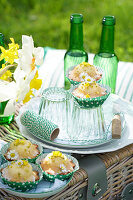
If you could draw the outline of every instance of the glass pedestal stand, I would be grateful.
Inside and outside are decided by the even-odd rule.
[[[71,135],[69,132],[69,137],[73,140],[88,141],[91,143],[92,140],[94,144],[95,143],[96,143],[102,140],[102,141],[107,139],[107,134],[109,126],[105,123],[103,107],[102,106],[108,97],[110,93],[110,89],[108,86],[104,86],[100,84],[99,85],[105,89],[105,95],[92,98],[80,98],[76,96],[73,95],[73,91],[78,87],[77,85],[73,86],[70,91],[72,95],[74,100],[74,104],[72,114],[73,130]]]
[[[94,140],[106,140],[107,136],[108,129],[109,127],[105,124],[103,108],[101,106],[94,108],[86,108],[79,106],[79,104],[75,101],[74,103],[72,115],[73,127],[72,134],[69,134],[69,137],[73,140],[81,140],[85,141]]]

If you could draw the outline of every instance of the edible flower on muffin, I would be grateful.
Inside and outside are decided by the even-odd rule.
[[[6,160],[10,161],[24,159],[24,158],[31,159],[35,158],[36,156],[40,154],[40,150],[39,152],[38,145],[36,144],[32,144],[31,141],[23,139],[17,139],[10,143],[9,148],[8,146],[7,152],[5,152],[4,156],[6,159]]]
[[[74,69],[70,71],[69,74],[69,79],[70,79],[74,81],[80,82],[85,81],[90,81],[88,82],[96,81],[100,80],[102,76],[102,73],[98,71],[98,70],[95,66],[91,65],[90,64],[86,62],[82,62],[82,63],[73,68]]]
[[[25,140],[17,139],[14,141],[14,146],[17,146],[21,144],[22,145],[26,144],[25,143]]]
[[[62,173],[67,173],[69,171],[65,168],[67,167],[63,164],[60,164],[60,169]]]
[[[10,150],[9,152],[8,150],[7,157],[9,160],[17,160],[19,157],[18,153],[14,150]]]
[[[21,160],[17,161],[13,161],[6,167],[1,170],[2,176],[3,177],[8,180],[10,181],[17,182],[28,182],[33,181],[34,183],[34,181],[39,179],[38,172],[34,171],[33,172],[32,166],[28,161],[24,160]]]
[[[48,154],[48,158],[50,159],[54,159],[56,157],[60,157],[64,159],[67,159],[67,157],[59,151],[53,151],[52,153]]]
[[[81,98],[93,98],[102,96],[106,95],[106,89],[102,87],[98,84],[97,85],[96,81],[90,82],[86,81],[88,82],[83,82],[75,89],[74,90],[72,93],[74,96]]]
[[[80,79],[82,83],[84,81],[93,82],[94,80],[94,79],[86,73],[84,72],[83,71],[80,75]]]
[[[18,160],[16,163],[19,167],[25,165],[28,163],[26,161],[24,165],[24,161],[22,160]]]
[[[61,175],[65,175],[69,173],[73,172],[75,165],[72,161],[68,159],[66,155],[61,153],[62,152],[57,151],[53,151],[53,152],[49,154],[41,160],[41,166],[44,172],[48,173],[46,174],[55,175],[59,174]]]

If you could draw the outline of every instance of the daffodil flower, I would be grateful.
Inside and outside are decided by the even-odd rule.
[[[0,57],[0,61],[4,59],[6,62],[11,64],[12,65],[13,64],[15,59],[18,59],[18,52],[19,46],[17,43],[16,45],[13,38],[10,38],[10,39],[12,43],[9,44],[9,50],[5,50],[5,48],[1,46],[0,48],[2,53],[1,53]]]
[[[34,97],[34,89],[38,90],[41,86],[42,84],[42,80],[38,78],[38,71],[36,65],[38,65],[42,64],[43,60],[43,55],[44,53],[43,48],[40,47],[36,48],[34,46],[33,40],[31,36],[30,37],[28,36],[23,35],[22,38],[22,49],[18,51],[20,52],[18,53],[19,55],[18,66],[14,74],[14,78],[16,82],[18,90],[17,91],[17,101],[19,101],[23,100],[23,103],[25,103],[30,100],[33,95]]]
[[[25,103],[30,100],[33,95],[34,97],[34,90],[38,90],[41,86],[43,80],[39,79],[38,74],[37,65],[38,65],[42,64],[43,60],[43,48],[40,47],[36,48],[34,46],[33,40],[31,36],[27,36],[23,35],[22,38],[22,49],[18,50],[19,46],[15,43],[13,38],[11,38],[11,42],[9,45],[9,50],[5,50],[2,46],[1,48],[0,46],[2,53],[0,56],[0,60],[5,59],[6,63],[4,64],[2,69],[0,71],[0,102],[8,101],[5,108],[4,113],[5,116],[13,113],[15,108],[13,104],[17,101],[18,102],[23,101],[23,103]],[[17,66],[13,75],[13,81],[11,82],[8,81],[11,75],[10,71],[8,71],[9,67],[18,65]]]
[[[40,65],[43,63],[43,58],[44,52],[43,48],[40,47],[36,48],[34,47],[34,43],[32,37],[30,36],[23,35],[22,38],[22,49],[18,51],[19,57],[19,62],[18,64],[23,71],[27,74],[28,74],[33,70],[35,69],[35,66]]]

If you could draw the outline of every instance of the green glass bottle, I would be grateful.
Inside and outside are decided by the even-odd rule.
[[[4,36],[1,32],[0,34],[0,46],[6,47],[5,46]],[[2,64],[6,63],[5,62],[4,59],[0,61],[0,68],[2,68]],[[1,51],[0,49],[0,53],[1,55]]]
[[[88,55],[85,51],[83,45],[83,16],[80,14],[72,14],[70,18],[71,27],[70,28],[70,42],[68,51],[65,53],[64,60],[64,69],[65,85],[65,89],[69,89],[71,84],[70,83],[66,77],[65,78],[66,73],[69,69],[70,68],[74,66],[79,64],[84,61],[85,62],[89,61],[88,60]]]
[[[104,69],[104,76],[101,82],[102,84],[107,85],[111,88],[111,92],[114,93],[115,93],[116,81],[117,74],[118,60],[117,56],[115,55],[114,48],[114,35],[115,17],[113,16],[105,16],[102,21],[102,26],[103,24],[102,31],[100,45],[99,53],[95,55],[93,62],[94,66],[98,66]]]

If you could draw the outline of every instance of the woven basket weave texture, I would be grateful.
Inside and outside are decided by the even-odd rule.
[[[133,182],[133,144],[130,145],[122,149],[112,152],[107,153],[97,154],[102,160],[104,163],[106,167],[106,171],[108,183],[108,188],[107,190],[100,199],[101,200],[115,200],[117,196],[121,193],[124,187],[129,183]],[[73,177],[71,181],[67,187],[62,191],[50,197],[45,198],[33,199],[29,199],[32,200],[78,200],[80,195],[82,195],[83,194],[79,194],[81,189],[85,187],[87,187],[89,178],[86,172],[82,169],[80,169],[76,172],[75,172]],[[16,131],[17,134],[12,135],[9,131],[8,127],[6,127],[0,126],[0,138],[8,142],[18,138],[22,138],[16,123],[12,122],[9,127],[13,130]],[[26,200],[29,198],[23,198],[14,196],[7,193],[4,190],[0,189],[0,199],[3,200]],[[17,116],[19,112],[19,108],[23,105],[18,105],[16,110],[16,114]]]

